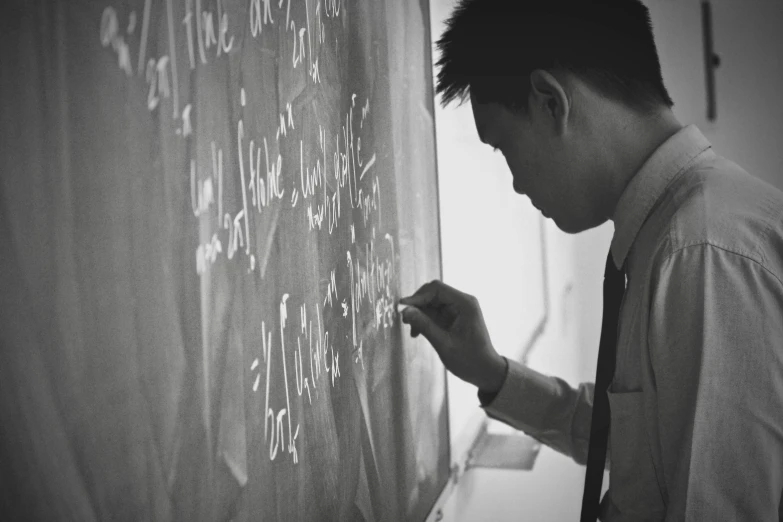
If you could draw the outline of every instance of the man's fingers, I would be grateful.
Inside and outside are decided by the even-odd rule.
[[[464,295],[460,292],[439,280],[434,280],[423,285],[411,296],[400,298],[399,304],[416,306],[422,308],[428,306],[438,306],[456,304]]]
[[[410,306],[402,312],[402,317],[403,321],[411,326],[411,332],[424,335],[438,352],[444,346],[446,339],[446,333],[437,325],[423,312],[414,306]]]
[[[432,283],[427,283],[419,288],[413,295],[401,298],[398,303],[405,305],[422,307],[430,305],[435,295],[435,292]]]

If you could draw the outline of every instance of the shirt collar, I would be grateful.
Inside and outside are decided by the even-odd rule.
[[[638,233],[653,207],[669,185],[693,159],[712,146],[695,125],[688,125],[677,132],[656,149],[630,181],[619,199],[614,216],[615,230],[611,245],[612,257],[617,268],[621,268]]]

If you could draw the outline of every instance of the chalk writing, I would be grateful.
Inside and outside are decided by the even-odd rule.
[[[310,307],[305,304],[299,305],[299,329],[294,331],[289,328],[288,313],[290,302],[290,294],[282,294],[279,305],[279,364],[275,364],[275,353],[272,332],[267,332],[265,320],[261,322],[262,338],[262,359],[266,363],[264,443],[268,445],[269,460],[275,460],[281,447],[289,454],[294,465],[299,462],[297,443],[301,429],[301,423],[294,419],[301,418],[302,412],[293,412],[291,397],[295,390],[297,397],[307,396],[307,406],[312,406],[314,401],[319,399],[319,382],[325,374],[329,376],[329,383],[333,387],[341,375],[339,352],[330,340],[330,336],[323,323],[320,309],[317,304]],[[271,404],[271,392],[280,380],[285,393],[285,404],[277,409]],[[255,358],[250,366],[253,393],[260,389],[261,376],[259,359]],[[294,378],[292,383],[289,379],[288,364],[290,355],[287,348],[291,335],[294,335],[293,362]],[[315,309],[316,320],[315,331],[313,321],[309,314],[309,309]],[[281,368],[282,376],[275,377],[272,367]]]
[[[271,11],[270,0],[250,0],[250,10],[249,14],[251,34],[254,38],[260,35],[262,30],[263,26],[274,22]]]
[[[394,237],[383,231],[384,152],[376,149],[370,98],[357,90],[327,109],[335,118],[318,118],[327,97],[315,95],[312,102],[289,99],[268,103],[275,96],[242,79],[229,90],[231,108],[240,107],[229,123],[229,139],[210,135],[210,128],[199,128],[198,110],[212,102],[188,99],[187,94],[199,91],[185,82],[181,94],[178,74],[192,82],[200,76],[187,73],[243,48],[242,38],[260,38],[264,30],[274,27],[284,44],[285,56],[277,57],[274,67],[297,71],[309,91],[322,92],[320,64],[332,63],[339,46],[339,32],[327,40],[326,31],[342,31],[346,8],[340,0],[306,0],[291,12],[291,0],[251,0],[242,10],[250,30],[231,35],[226,0],[187,0],[179,4],[146,0],[140,16],[133,10],[123,20],[111,5],[102,11],[98,38],[121,75],[140,88],[151,117],[160,118],[193,150],[210,143],[206,158],[190,151],[183,177],[185,205],[198,224],[199,238],[195,245],[196,271],[205,289],[216,282],[207,276],[216,264],[251,281],[263,279],[269,256],[280,255],[273,249],[278,221],[287,218],[286,227],[299,227],[306,241],[343,245],[320,272],[305,296],[293,291],[261,297],[267,305],[271,298],[276,305],[261,318],[261,353],[247,360],[246,384],[258,400],[257,420],[263,419],[263,453],[272,461],[283,459],[297,466],[305,434],[305,413],[326,399],[345,371],[358,371],[377,344],[373,341],[393,326],[396,289]],[[294,271],[310,259],[287,259],[283,262]],[[159,42],[151,28],[164,28]],[[298,310],[298,324],[290,317],[289,311]],[[260,48],[268,43],[266,38],[252,43]],[[180,42],[180,70],[175,42]],[[313,114],[320,125],[309,127]]]
[[[388,233],[384,238],[387,245],[389,253],[388,257],[379,255],[375,245],[375,234],[370,241],[364,245],[364,251],[358,249],[357,254],[362,255],[363,263],[358,258],[354,259],[349,250],[346,255],[350,278],[353,346],[358,348],[357,325],[357,315],[361,314],[363,306],[368,305],[373,309],[373,325],[376,330],[389,328],[394,322],[394,263],[394,240]]]
[[[143,16],[141,37],[140,44],[140,49],[138,57],[137,74],[142,75],[145,66],[146,56],[146,48],[147,44],[150,20],[151,2],[153,0],[145,0]]]
[[[196,266],[197,272],[200,276],[205,273],[211,265],[215,263],[219,255],[222,251],[222,245],[217,235],[218,234],[213,234],[210,241],[199,245],[196,251]]]
[[[178,119],[179,111],[179,88],[178,81],[177,60],[174,27],[172,0],[166,0],[168,31],[168,38],[171,64],[173,112],[173,117]]]
[[[270,164],[269,149],[266,138],[263,138],[264,158],[264,169],[261,168],[261,150],[252,139],[248,147],[249,179],[247,186],[251,193],[251,202],[258,212],[272,202],[283,198],[285,191],[282,187],[282,156],[278,154],[276,160]]]
[[[177,130],[176,132],[186,138],[190,136],[193,132],[191,120],[191,112],[192,108],[191,104],[187,104],[183,109],[181,117],[182,121],[182,128]]]
[[[339,16],[342,2],[341,0],[324,0],[325,6],[325,13],[328,18],[333,18]]]
[[[244,167],[244,163],[241,159],[243,151],[242,148],[242,144],[244,137],[244,129],[243,120],[239,119],[237,126],[237,154],[240,159],[239,164],[242,198],[242,208],[241,212],[245,230],[245,234],[247,238],[246,247],[246,253],[249,254],[250,250],[249,217],[248,214],[247,193],[246,180]]]
[[[146,80],[148,87],[147,106],[150,111],[155,110],[158,106],[161,97],[169,98],[171,94],[171,90],[168,79],[168,71],[169,61],[168,56],[165,55],[156,60],[152,58],[148,61],[146,72]]]
[[[195,8],[193,0],[185,0],[185,15],[180,23],[185,27],[189,62],[190,69],[194,69],[197,65],[196,50],[198,50],[198,61],[204,65],[208,63],[208,53],[213,52],[216,58],[231,51],[234,46],[234,37],[228,33],[229,25],[228,14],[224,11],[223,0],[217,0],[214,11],[202,8],[202,0],[195,0]],[[216,49],[211,51],[212,46]],[[173,35],[173,25],[171,31]]]
[[[119,68],[129,76],[133,75],[129,47],[119,29],[119,22],[116,10],[111,7],[106,7],[103,12],[100,27],[100,39],[103,46],[106,47],[110,46],[117,55]]]
[[[327,304],[331,307],[333,304],[333,299],[338,300],[336,279],[336,271],[333,269],[330,274],[330,279],[327,285],[326,296],[323,302],[325,308]]]

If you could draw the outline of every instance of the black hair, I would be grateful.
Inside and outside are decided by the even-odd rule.
[[[460,0],[447,22],[447,28],[437,43],[439,49],[437,92],[442,95],[443,106],[458,98],[462,103],[472,95],[479,101],[499,103],[511,109],[526,112],[530,87],[530,73],[536,69],[551,70],[559,68],[572,72],[604,95],[642,113],[651,113],[662,106],[673,107],[673,102],[664,86],[648,8],[639,0]]]

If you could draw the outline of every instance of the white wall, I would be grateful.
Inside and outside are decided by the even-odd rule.
[[[701,25],[701,0],[649,0],[657,35],[663,36],[656,41],[664,68],[664,79],[675,101],[675,112],[682,122],[696,123],[711,143],[717,153],[738,163],[752,174],[783,189],[783,39],[783,2],[779,0],[711,0],[713,19],[713,47],[721,62],[715,71],[717,119],[708,123],[706,116],[706,94]]]
[[[783,0],[713,0],[714,46],[721,59],[721,64],[716,71],[717,121],[709,127],[705,133],[717,152],[741,165],[752,174],[783,189],[783,30]]]
[[[675,112],[683,123],[697,123],[719,153],[741,164],[752,173],[783,187],[783,95],[783,31],[783,3],[779,0],[713,0],[715,50],[723,60],[717,72],[718,122],[707,123],[704,79],[700,0],[645,0],[651,11],[666,84],[675,102]],[[494,159],[469,172],[448,158],[453,151],[464,152],[466,146],[479,147],[477,136],[474,142],[450,143],[442,127],[444,116],[440,113],[438,128],[439,181],[442,213],[444,278],[453,282],[471,281],[479,288],[486,261],[506,256],[506,264],[488,275],[499,278],[515,255],[524,263],[525,242],[533,238],[534,211],[524,198],[512,194],[509,171]],[[549,317],[546,330],[528,359],[530,366],[545,373],[556,374],[574,385],[594,377],[601,320],[602,271],[613,231],[611,223],[575,236],[563,234],[547,219],[546,236],[548,267]],[[568,521],[578,519],[585,468],[544,447],[532,472],[517,472],[486,470],[470,471],[461,478],[445,509],[446,520],[467,521]],[[477,408],[474,389],[457,384],[453,378],[449,382],[452,429],[468,426]],[[441,23],[451,10],[454,0],[431,0],[433,38],[440,36]],[[470,253],[467,243],[458,244],[458,231],[468,226],[486,233],[479,252]],[[490,330],[494,342],[514,345],[513,331],[496,327]],[[504,320],[489,302],[481,301],[490,322],[496,325]],[[494,220],[498,212],[518,216],[499,225]],[[469,179],[484,176],[480,190],[470,189]],[[523,240],[505,244],[515,234]],[[510,286],[523,284],[515,279]]]

